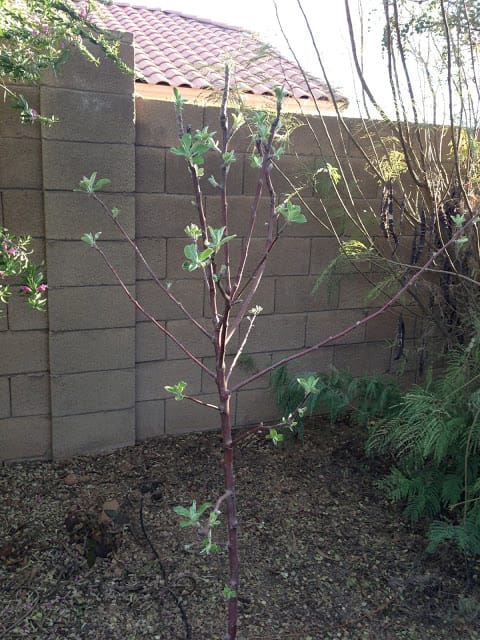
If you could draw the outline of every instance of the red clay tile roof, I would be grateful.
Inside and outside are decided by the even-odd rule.
[[[140,80],[153,84],[202,89],[206,88],[221,89],[223,85],[223,69],[226,59],[235,60],[233,76],[236,86],[246,93],[261,95],[273,95],[272,86],[281,84],[297,99],[311,99],[304,77],[298,67],[252,33],[238,28],[167,10],[134,6],[122,3],[113,3],[102,8],[100,21],[106,29],[133,33],[135,46],[135,70]],[[317,100],[331,101],[326,84],[314,76],[307,74],[311,91]],[[339,101],[347,102],[343,96],[338,95]]]

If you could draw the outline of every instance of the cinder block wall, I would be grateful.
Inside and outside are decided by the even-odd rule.
[[[172,103],[133,97],[134,81],[105,59],[97,69],[75,55],[56,77],[47,75],[39,88],[27,90],[30,102],[45,113],[53,112],[61,121],[51,128],[18,125],[17,114],[2,104],[0,114],[0,222],[14,232],[34,235],[37,258],[45,254],[49,288],[48,313],[40,316],[13,299],[0,323],[0,459],[55,458],[107,450],[163,434],[217,428],[216,412],[168,397],[163,385],[187,380],[189,392],[209,401],[216,399],[214,383],[186,360],[184,354],[134,309],[99,256],[79,239],[84,232],[102,231],[102,245],[129,286],[147,310],[170,329],[207,364],[212,365],[212,345],[186,321],[181,311],[163,296],[94,201],[72,191],[82,176],[94,172],[113,181],[102,193],[108,205],[121,208],[121,221],[138,243],[160,279],[170,282],[173,290],[199,322],[209,322],[204,286],[199,273],[182,270],[185,225],[195,220],[189,176],[183,159],[168,152],[178,139]],[[325,284],[315,295],[310,294],[317,277],[337,253],[337,244],[315,220],[288,228],[273,252],[254,303],[263,307],[236,375],[237,380],[331,334],[364,316],[366,284],[360,274],[345,274],[330,295]],[[396,318],[392,314],[297,362],[296,370],[347,366],[358,372],[368,369],[388,370],[391,359],[389,344]],[[233,256],[240,254],[257,174],[249,165],[249,138],[240,136],[234,145],[238,159],[230,174],[229,199]],[[305,176],[319,162],[319,153],[309,126],[298,127],[281,166],[297,186],[303,181],[302,197],[320,214],[319,202]],[[241,390],[232,406],[237,426],[278,417],[265,378]],[[218,130],[217,109],[185,105],[185,124]],[[219,201],[205,177],[205,207],[212,224],[219,226]],[[366,173],[353,197],[374,201],[378,196],[376,182]],[[253,243],[248,267],[251,271],[262,252],[265,230],[260,220]],[[330,147],[323,125],[313,118],[312,123],[327,160]],[[273,177],[278,194],[291,192],[291,185],[278,173]],[[128,64],[133,65],[133,46],[125,40],[121,53]],[[353,166],[363,163],[353,146],[344,150]],[[333,117],[329,122],[329,133],[335,143],[340,135]],[[206,176],[219,169],[207,162]],[[334,212],[339,203],[333,198],[327,204]],[[232,355],[240,342],[231,344]]]

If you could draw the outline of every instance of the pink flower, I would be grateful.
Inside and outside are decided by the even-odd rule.
[[[26,285],[23,285],[19,288],[25,293],[31,293],[32,291],[32,289]]]
[[[0,277],[3,277],[5,275],[5,271],[0,271]]]
[[[37,290],[42,292],[46,290],[48,288],[47,284],[40,284],[37,288]]]
[[[65,48],[65,43],[62,39],[62,41],[59,41],[59,46],[61,49]]]
[[[43,26],[42,24],[42,29],[43,33],[47,35],[49,31],[49,29],[48,24],[44,24]]]
[[[82,3],[79,8],[79,14],[81,18],[85,18],[87,15],[87,11],[85,6],[86,5]]]
[[[12,248],[8,249],[8,254],[12,255],[16,255],[17,251],[15,248],[11,247]]]
[[[8,251],[8,247],[7,243],[3,243],[2,245],[2,249],[5,253],[6,252]]]
[[[38,112],[36,109],[32,108],[30,110],[30,118],[32,122],[35,122],[38,117]]]

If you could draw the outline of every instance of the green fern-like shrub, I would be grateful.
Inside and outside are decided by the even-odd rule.
[[[362,426],[366,426],[369,421],[380,416],[384,417],[390,412],[392,407],[399,401],[401,396],[399,387],[394,379],[378,373],[372,373],[361,376],[355,376],[348,370],[340,370],[332,367],[328,372],[292,374],[283,366],[274,370],[271,375],[271,383],[276,404],[283,417],[289,415],[302,401],[304,397],[304,391],[297,381],[299,377],[305,378],[312,376],[319,379],[316,385],[318,391],[307,398],[305,404],[307,411],[306,415],[319,414],[327,416],[331,424],[347,417]],[[300,419],[300,429],[302,424]]]
[[[451,352],[444,372],[432,383],[431,375],[424,387],[415,386],[405,393],[395,408],[395,414],[370,426],[367,449],[371,454],[392,455],[395,463],[387,477],[379,482],[392,500],[404,503],[404,513],[414,522],[424,518],[430,521],[427,550],[434,553],[443,541],[450,541],[469,558],[480,553],[480,342],[477,336],[467,347]]]

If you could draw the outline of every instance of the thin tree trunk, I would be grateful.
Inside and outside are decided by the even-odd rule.
[[[228,619],[225,640],[236,640],[237,630],[238,606],[239,570],[238,543],[238,526],[236,501],[234,465],[234,455],[230,409],[230,395],[224,391],[221,406],[221,419],[223,446],[223,463],[225,488],[229,495],[226,501],[227,509],[229,572],[229,589],[235,594],[228,598]]]

